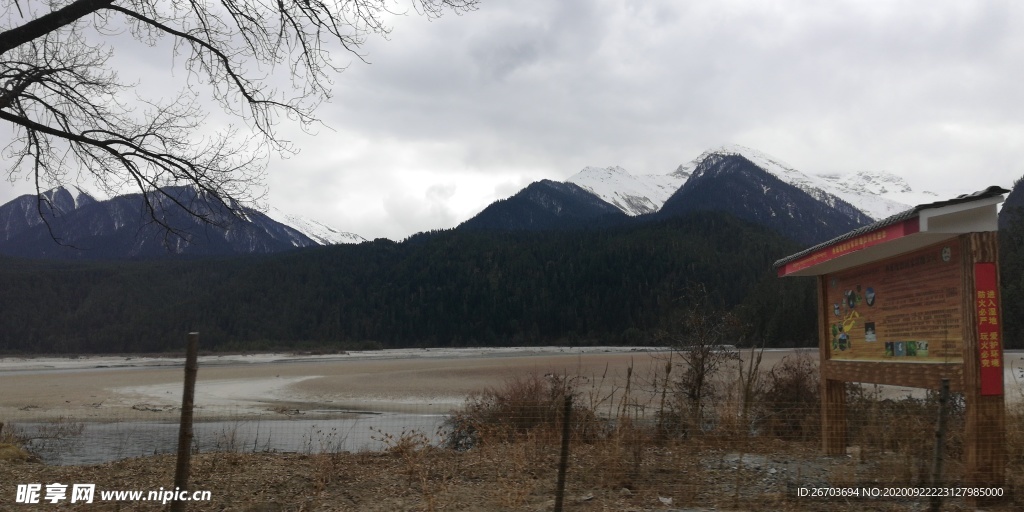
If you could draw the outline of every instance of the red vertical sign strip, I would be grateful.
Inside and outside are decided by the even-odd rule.
[[[1001,325],[1001,312],[997,282],[996,267],[994,263],[975,263],[975,306],[977,318],[978,344],[980,366],[981,396],[996,396],[1003,395],[1003,345]]]

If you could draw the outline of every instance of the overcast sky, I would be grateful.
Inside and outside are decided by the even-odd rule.
[[[904,177],[915,189],[936,191],[943,198],[995,185],[1007,187],[1024,174],[1024,8],[1023,2],[1001,1],[774,1],[536,0],[509,2],[482,0],[478,11],[431,21],[418,16],[394,17],[390,39],[370,38],[364,48],[370,65],[355,60],[335,81],[334,98],[316,112],[326,125],[311,136],[287,125],[281,130],[302,151],[296,157],[270,160],[266,184],[270,204],[368,238],[386,237],[398,240],[419,231],[453,227],[492,203],[539,179],[564,180],[584,167],[620,165],[633,174],[665,174],[710,148],[736,143],[768,153],[809,174],[886,170]],[[22,179],[11,185],[0,183],[0,203],[31,189]]]

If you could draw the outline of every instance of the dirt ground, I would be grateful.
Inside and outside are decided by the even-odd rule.
[[[558,444],[523,443],[479,448],[463,452],[432,449],[396,449],[389,452],[305,455],[216,453],[194,455],[190,489],[210,491],[211,501],[190,503],[187,510],[248,511],[339,511],[450,510],[473,511],[531,510],[544,511],[554,509],[558,464]],[[775,446],[769,453],[738,453],[726,447],[700,446],[692,443],[648,447],[640,454],[610,447],[581,444],[571,448],[563,510],[588,511],[832,510],[927,511],[926,499],[831,498],[819,499],[798,497],[797,488],[885,484],[865,479],[879,470],[879,462],[858,462],[846,457],[824,458],[810,446]],[[16,483],[93,483],[97,490],[93,503],[72,505],[65,500],[59,508],[46,502],[35,507],[83,510],[163,510],[161,505],[143,501],[101,502],[100,490],[154,490],[171,487],[175,463],[172,456],[159,456],[84,467],[66,467],[0,460],[0,510],[26,510],[26,506],[14,504]],[[969,510],[962,499],[947,499],[941,510]],[[984,510],[1020,510],[1012,502]]]

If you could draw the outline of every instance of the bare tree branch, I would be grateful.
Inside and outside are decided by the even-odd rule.
[[[73,23],[79,19],[89,15],[113,3],[114,0],[77,0],[66,6],[58,9],[23,24],[0,33],[0,55],[5,53],[17,47],[44,36],[60,28]],[[20,4],[18,6],[20,12]]]
[[[199,219],[213,221],[208,211],[160,191],[167,185],[189,185],[233,212],[250,200],[250,190],[261,183],[270,152],[293,153],[294,149],[274,132],[282,119],[291,119],[306,127],[316,122],[315,109],[330,96],[331,77],[348,65],[338,62],[338,50],[363,60],[359,49],[368,35],[389,33],[383,18],[393,12],[388,0],[236,0],[172,2],[153,0],[0,0],[6,3],[8,27],[0,26],[0,119],[13,128],[13,137],[3,150],[10,164],[9,177],[30,176],[38,191],[65,182],[69,173],[90,176],[109,192],[129,186],[142,190],[147,209],[156,223],[163,205],[178,206]],[[113,46],[104,40],[126,30],[140,43],[152,46],[165,37],[173,40],[175,52],[186,53],[187,86],[172,100],[129,100],[136,92],[131,84],[123,83],[109,64]],[[204,87],[225,112],[248,124],[248,130],[231,127],[211,136],[202,125],[207,116],[196,100],[195,87]],[[429,18],[439,16],[446,9],[459,13],[476,8],[476,0],[411,0],[414,11]],[[276,89],[282,75],[291,79],[291,90]],[[30,18],[19,26],[16,20]]]

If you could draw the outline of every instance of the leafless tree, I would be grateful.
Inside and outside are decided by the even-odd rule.
[[[150,214],[158,222],[156,206],[170,202],[201,219],[206,213],[167,194],[160,195],[159,188],[171,184],[187,184],[231,210],[252,200],[252,190],[262,181],[269,154],[295,151],[274,129],[285,118],[307,127],[316,121],[315,108],[330,97],[331,76],[345,68],[340,55],[363,59],[359,49],[369,34],[388,35],[385,17],[398,7],[385,0],[0,0],[5,5],[0,36],[0,118],[11,125],[13,135],[5,149],[9,179],[27,177],[35,182],[37,192],[67,181],[71,172],[88,176],[110,192],[130,185],[142,191]],[[134,98],[133,84],[121,81],[111,62],[114,39],[122,46],[127,31],[136,43],[150,45],[172,39],[175,55],[183,55],[189,84],[173,99]],[[205,136],[199,129],[208,114],[196,100],[198,89],[207,89],[223,110],[244,124]],[[432,18],[449,9],[459,13],[474,9],[478,0],[410,0],[413,11]],[[291,79],[289,87],[277,88],[282,73]],[[41,213],[47,200],[41,195]]]
[[[673,348],[682,371],[674,382],[678,399],[677,404],[693,428],[699,430],[705,419],[705,407],[714,396],[718,371],[726,365],[739,360],[739,354],[735,346],[739,324],[735,317],[714,305],[703,284],[695,284],[690,287],[685,298],[687,305],[683,311],[676,333],[670,336]]]

